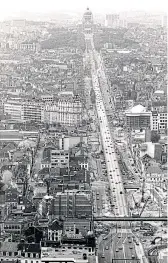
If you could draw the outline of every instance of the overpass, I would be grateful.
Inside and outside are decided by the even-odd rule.
[[[140,188],[140,186],[138,185],[131,185],[127,184],[129,185],[124,185],[124,189],[126,190],[129,189],[127,190],[131,189],[134,189],[139,190]]]
[[[167,221],[167,216],[165,217],[93,217],[93,221],[130,221],[128,222],[133,221]]]

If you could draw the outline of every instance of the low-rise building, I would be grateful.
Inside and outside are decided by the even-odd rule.
[[[159,165],[152,165],[154,166],[149,166],[146,171],[146,182],[155,184],[156,185],[160,185],[163,181],[164,183],[165,177],[165,173],[157,166]]]

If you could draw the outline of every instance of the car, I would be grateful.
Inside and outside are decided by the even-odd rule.
[[[135,255],[130,256],[133,258],[131,259],[135,259]]]
[[[107,238],[108,237],[104,237],[103,240],[106,240]]]
[[[118,228],[121,228],[121,225],[119,223]]]
[[[103,254],[100,256],[103,258],[105,258],[105,255]]]
[[[107,250],[110,248],[107,246],[104,248]]]
[[[136,245],[139,245],[139,242],[137,240]]]
[[[119,249],[116,249],[116,252],[119,252]]]
[[[128,248],[133,249],[133,247],[131,246]]]
[[[121,246],[120,245],[119,250],[122,250],[124,248]]]

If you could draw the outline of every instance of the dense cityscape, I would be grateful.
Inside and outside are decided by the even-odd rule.
[[[95,18],[88,6],[81,16],[75,19],[69,17],[48,21],[39,21],[24,19],[3,20],[0,24],[0,191],[0,259],[2,263],[94,263],[166,263],[168,258],[167,239],[167,192],[168,186],[167,165],[167,18],[165,14],[154,15],[141,12],[131,16],[116,13],[106,14],[103,19]]]

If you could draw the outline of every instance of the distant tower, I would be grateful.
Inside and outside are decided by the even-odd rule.
[[[91,34],[93,31],[93,15],[91,11],[90,11],[88,7],[83,16],[83,22],[82,20],[83,25],[83,29],[84,33],[89,34]]]

